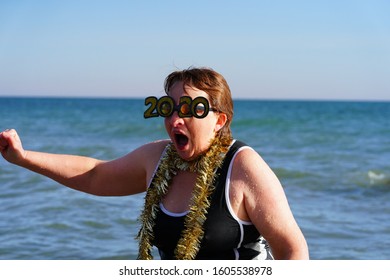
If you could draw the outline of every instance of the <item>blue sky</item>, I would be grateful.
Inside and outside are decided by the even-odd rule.
[[[232,88],[233,98],[302,99],[390,100],[390,1],[365,0],[275,1],[231,1],[198,1],[150,1],[116,1],[82,0],[54,1],[0,0],[0,96],[99,96],[140,97],[163,94],[163,79],[172,71],[193,66],[208,66],[223,74]]]

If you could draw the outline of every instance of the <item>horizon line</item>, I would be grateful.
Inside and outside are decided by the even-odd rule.
[[[254,97],[234,97],[233,95],[233,100],[242,101],[249,101],[253,100],[260,101],[270,101],[277,102],[275,101],[286,102],[373,102],[377,103],[381,102],[386,103],[390,102],[390,99],[372,99],[342,98],[338,99],[326,98],[276,98]],[[105,96],[81,95],[78,96],[74,95],[60,95],[56,96],[52,95],[0,95],[0,99],[12,98],[19,99],[25,98],[28,99],[76,99],[110,99],[114,100],[127,99],[138,99],[142,100],[151,95],[139,96]]]

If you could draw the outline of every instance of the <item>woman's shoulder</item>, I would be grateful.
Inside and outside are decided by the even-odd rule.
[[[252,170],[256,174],[260,174],[264,175],[268,173],[273,173],[272,171],[261,155],[252,147],[240,141],[236,141],[238,148],[234,159],[234,163],[233,168],[241,172],[246,172]]]
[[[152,157],[153,158],[159,158],[166,148],[167,146],[171,141],[169,140],[159,140],[151,142],[150,142],[143,145],[136,149],[136,150],[146,157],[148,158]]]
[[[166,146],[170,143],[171,143],[171,140],[167,139],[163,139],[159,140],[156,140],[145,144],[141,146],[141,148],[150,149],[165,149]]]
[[[147,178],[149,178],[153,172],[161,157],[165,149],[170,142],[170,140],[159,140],[148,143],[142,145],[137,148],[129,153],[120,160],[123,165],[127,167],[126,170],[134,170],[137,168],[143,169],[146,173]]]
[[[235,154],[235,158],[237,158],[240,160],[247,158],[248,156],[252,157],[253,156],[258,157],[260,156],[251,146],[244,142],[236,139],[234,139],[231,146],[232,153]]]

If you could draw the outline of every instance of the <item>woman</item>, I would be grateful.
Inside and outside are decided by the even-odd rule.
[[[170,139],[146,144],[118,159],[111,161],[103,161],[86,157],[52,154],[24,150],[16,131],[12,129],[0,132],[0,150],[4,158],[8,161],[51,178],[68,187],[91,194],[105,196],[119,196],[130,195],[146,191],[145,204],[141,217],[141,228],[138,235],[139,243],[139,259],[152,259],[151,248],[156,245],[162,259],[308,259],[308,249],[305,239],[292,214],[282,187],[274,173],[256,152],[241,142],[233,140],[230,129],[233,113],[233,106],[229,87],[224,78],[214,70],[203,68],[192,68],[187,70],[173,72],[166,78],[165,89],[167,96],[162,98],[148,97],[144,103],[149,106],[145,113],[145,118],[161,116],[165,118],[165,126]]]

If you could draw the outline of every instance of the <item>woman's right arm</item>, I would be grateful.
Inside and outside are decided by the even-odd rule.
[[[103,161],[92,158],[73,155],[54,154],[31,151],[24,151],[22,143],[16,131],[12,129],[0,133],[0,151],[5,159],[10,162],[50,178],[68,187],[84,192],[96,195],[107,196],[120,196],[138,193],[145,191],[148,179],[151,175],[157,163],[165,144],[160,142],[147,144],[118,159],[111,161]]]

